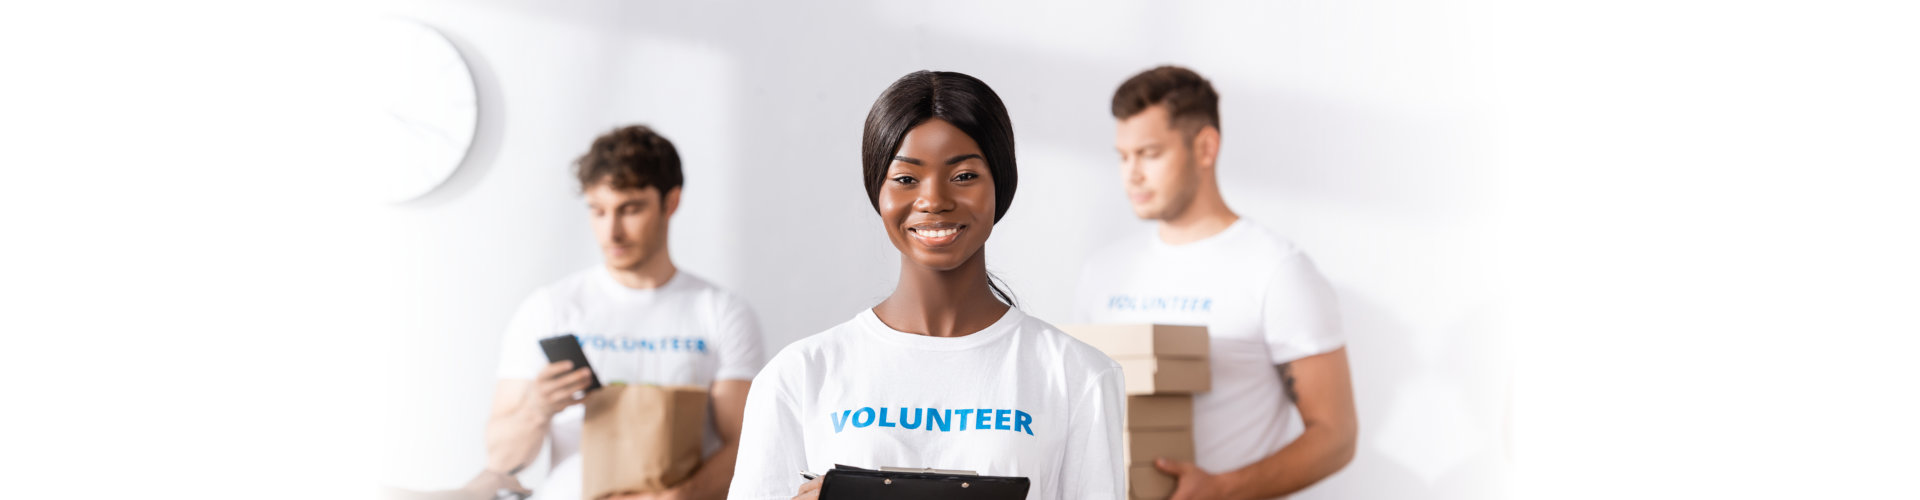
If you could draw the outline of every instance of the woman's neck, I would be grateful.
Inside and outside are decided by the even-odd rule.
[[[943,271],[925,268],[903,259],[898,284],[893,294],[872,309],[881,321],[894,330],[937,337],[960,337],[986,329],[1006,313],[1009,307],[994,296],[990,290],[983,249],[958,267]]]

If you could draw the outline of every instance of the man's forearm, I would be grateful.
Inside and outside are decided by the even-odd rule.
[[[1338,471],[1351,461],[1355,453],[1355,432],[1326,425],[1317,426],[1309,425],[1302,435],[1274,454],[1251,465],[1217,476],[1226,485],[1232,499],[1262,499],[1289,495],[1314,484]]]
[[[540,446],[545,440],[550,419],[518,407],[515,411],[497,415],[488,421],[486,437],[487,469],[499,472],[509,472],[531,462],[538,454]]]
[[[721,448],[712,456],[707,458],[684,484],[683,490],[684,498],[702,500],[715,499],[723,499],[727,496],[738,452],[738,443],[728,443]]]

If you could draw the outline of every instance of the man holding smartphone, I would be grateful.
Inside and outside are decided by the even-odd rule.
[[[549,443],[551,469],[535,498],[578,500],[581,486],[579,446],[584,413],[578,394],[594,382],[708,387],[712,406],[703,449],[704,460],[691,478],[665,492],[621,498],[723,499],[731,480],[745,400],[750,382],[764,362],[759,326],[748,306],[737,297],[675,267],[668,252],[668,224],[680,201],[682,181],[680,160],[672,144],[646,126],[619,127],[597,139],[574,167],[605,262],[538,289],[522,303],[503,337],[494,401],[486,430],[489,471],[501,473],[516,471],[536,459],[543,442]],[[575,335],[592,369],[565,362],[549,362],[538,341],[566,333]]]
[[[1153,229],[1126,237],[1086,260],[1074,302],[1077,321],[1089,323],[1151,323],[1205,326],[1209,329],[1212,391],[1193,397],[1196,464],[1160,459],[1155,467],[1178,478],[1173,499],[1261,499],[1287,495],[1318,482],[1345,466],[1355,454],[1357,423],[1342,331],[1332,289],[1302,250],[1284,238],[1233,213],[1224,202],[1214,173],[1221,141],[1217,93],[1206,79],[1184,67],[1164,66],[1135,75],[1117,88],[1112,103],[1123,185],[1136,217],[1155,221]],[[1297,408],[1304,425],[1292,429],[1289,416]]]

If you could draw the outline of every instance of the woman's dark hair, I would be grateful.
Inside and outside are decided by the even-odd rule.
[[[980,148],[993,182],[995,193],[994,222],[998,222],[1008,210],[1014,198],[1017,182],[1014,138],[1010,118],[1002,101],[987,84],[969,75],[953,72],[916,71],[898,79],[877,98],[865,120],[862,147],[862,164],[866,190],[872,204],[877,212],[879,191],[885,180],[887,171],[907,133],[913,128],[933,118],[943,119],[969,136]],[[989,276],[989,285],[995,295],[1012,306],[1015,299]]]

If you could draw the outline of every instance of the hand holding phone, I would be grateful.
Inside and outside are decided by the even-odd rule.
[[[575,334],[566,334],[543,339],[539,342],[551,364],[568,360],[573,368],[591,369],[587,359],[581,347],[581,342]],[[585,390],[599,389],[601,385],[595,376],[589,378],[589,384]]]
[[[576,336],[570,334],[543,339],[539,343],[551,362],[536,375],[533,386],[527,393],[528,405],[543,409],[548,417],[582,401],[573,397],[578,392],[595,390],[601,386],[587,361]]]

